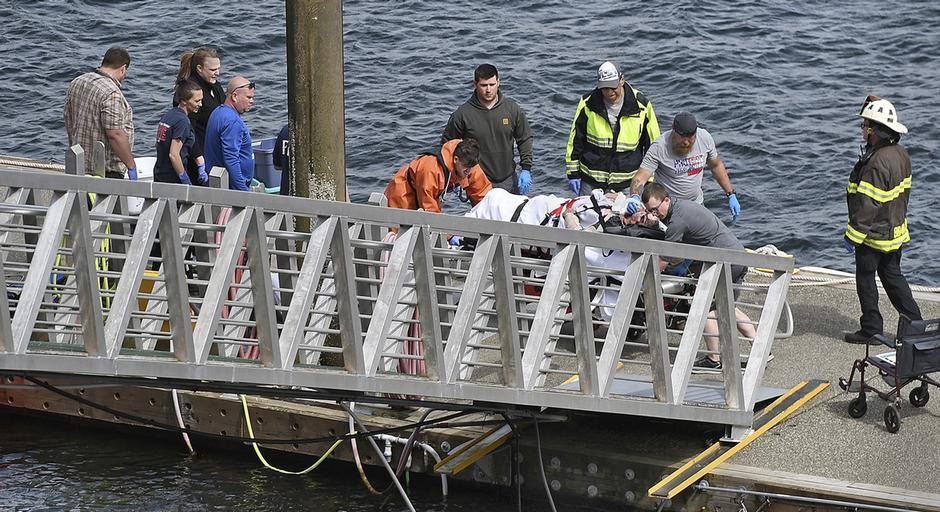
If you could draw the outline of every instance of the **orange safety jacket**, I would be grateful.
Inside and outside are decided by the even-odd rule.
[[[421,209],[440,214],[444,193],[458,185],[464,189],[472,205],[478,203],[493,187],[478,164],[471,169],[468,179],[458,180],[453,171],[454,150],[462,139],[454,139],[445,143],[438,154],[423,154],[397,171],[385,190],[384,194],[390,207],[413,210]]]

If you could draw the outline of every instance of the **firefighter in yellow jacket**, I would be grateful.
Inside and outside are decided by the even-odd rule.
[[[596,89],[580,98],[569,136],[566,153],[566,175],[569,186],[575,195],[588,195],[595,187],[607,191],[621,191],[629,188],[633,177],[639,169],[645,154],[652,142],[661,135],[652,104],[645,95],[626,83],[616,64],[606,61],[598,68]]]
[[[851,343],[878,343],[871,338],[883,332],[883,319],[878,306],[879,298],[875,280],[877,274],[893,306],[902,314],[913,320],[922,320],[920,309],[914,300],[908,283],[900,269],[902,246],[910,240],[906,216],[911,185],[911,163],[906,149],[899,144],[900,137],[909,131],[899,120],[892,102],[869,95],[859,114],[862,118],[862,134],[866,144],[850,175],[847,191],[848,221],[843,240],[846,250],[856,256],[856,285],[861,307],[860,327],[858,331],[845,333],[845,341]]]

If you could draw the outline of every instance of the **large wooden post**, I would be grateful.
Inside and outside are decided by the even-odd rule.
[[[293,174],[291,195],[319,199],[344,201],[347,197],[345,171],[344,120],[343,30],[342,0],[286,0],[289,120],[291,145],[289,166],[285,171]]]

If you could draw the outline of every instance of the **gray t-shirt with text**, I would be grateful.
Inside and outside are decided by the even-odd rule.
[[[671,197],[684,199],[703,203],[702,178],[704,170],[708,168],[707,161],[717,157],[718,153],[713,137],[702,127],[698,128],[695,142],[687,155],[682,156],[676,155],[673,151],[671,139],[672,130],[668,130],[653,142],[646,154],[640,168],[653,172],[653,180],[665,186]]]

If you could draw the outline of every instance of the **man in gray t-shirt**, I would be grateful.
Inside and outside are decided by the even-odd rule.
[[[740,207],[726,169],[717,151],[715,143],[710,133],[703,128],[698,127],[694,116],[687,112],[679,112],[673,122],[672,129],[664,133],[652,143],[631,183],[634,210],[639,209],[639,196],[645,183],[653,176],[653,180],[664,185],[673,198],[690,200],[701,204],[703,200],[702,180],[704,171],[707,166],[715,179],[727,195],[731,212],[734,218],[740,214]]]

